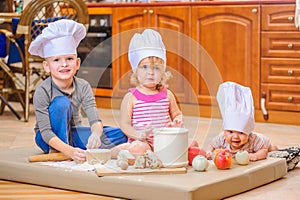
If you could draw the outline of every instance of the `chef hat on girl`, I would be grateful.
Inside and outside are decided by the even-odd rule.
[[[46,58],[54,56],[62,55],[77,54],[77,48],[79,44],[86,34],[86,30],[83,24],[78,23],[72,20],[62,19],[57,21],[50,23],[34,41],[30,43],[29,52],[30,54],[42,57],[42,58]]]
[[[132,38],[130,42],[129,47],[128,58],[132,68],[132,71],[135,72],[141,60],[147,57],[153,56],[161,58],[164,62],[166,69],[166,50],[162,40],[161,35],[157,32],[151,29],[145,29],[142,34],[136,33]]]
[[[222,117],[223,121],[224,130],[232,130],[241,132],[249,134],[254,130],[254,108],[252,94],[250,88],[243,86],[233,82],[225,82],[220,85],[217,94],[217,99]]]

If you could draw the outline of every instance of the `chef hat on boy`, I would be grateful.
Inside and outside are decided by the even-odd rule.
[[[220,85],[217,94],[217,99],[223,120],[224,130],[232,130],[241,132],[249,134],[254,130],[254,110],[252,94],[250,88],[243,86],[233,82],[225,82]]]
[[[29,51],[30,54],[42,57],[42,58],[46,58],[59,55],[77,54],[77,48],[79,44],[86,34],[86,30],[83,24],[78,23],[72,20],[62,19],[57,21],[50,23],[34,41],[30,44]]]
[[[147,57],[153,56],[161,58],[164,62],[164,64],[166,69],[166,50],[162,40],[161,35],[157,32],[151,29],[145,29],[142,34],[136,33],[132,38],[129,45],[129,49],[128,56],[132,69],[133,72],[136,72],[137,67],[141,60]]]

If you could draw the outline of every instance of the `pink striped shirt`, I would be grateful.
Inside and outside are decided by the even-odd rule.
[[[269,148],[271,144],[269,138],[262,134],[254,132],[253,132],[249,134],[249,136],[248,143],[244,144],[241,148],[240,150],[245,150],[249,152],[250,153],[254,153],[258,151],[263,148]],[[235,154],[238,150],[235,150],[235,151],[230,148],[230,144],[227,143],[225,139],[224,132],[222,132],[212,140],[211,146],[215,149],[220,148],[224,149],[228,149],[232,152],[231,153]]]
[[[142,93],[135,88],[132,88],[128,90],[135,96],[137,100],[133,108],[132,117],[132,126],[137,130],[144,130],[147,125],[150,124],[154,128],[158,128],[165,127],[167,123],[171,121],[169,112],[169,108],[170,104],[167,94],[167,89],[162,90],[156,94],[151,95],[147,95]],[[146,138],[149,140],[153,142],[153,137],[151,138]]]

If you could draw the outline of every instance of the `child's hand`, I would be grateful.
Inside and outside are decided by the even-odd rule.
[[[87,146],[86,144],[87,149],[96,149],[100,147],[101,143],[100,137],[99,134],[98,134],[94,132],[93,132],[88,139],[88,141]]]
[[[82,163],[86,161],[86,158],[85,151],[79,148],[73,148],[71,152],[71,155],[68,155],[77,163]]]
[[[249,153],[249,157],[250,161],[253,161],[251,162],[256,161],[258,160],[258,159],[256,154],[254,153]]]
[[[212,160],[212,152],[211,151],[207,151],[206,154],[206,158],[210,160]]]
[[[183,121],[180,119],[176,118],[172,121],[174,122],[169,122],[167,125],[167,127],[183,127]]]
[[[140,131],[138,134],[138,140],[143,141],[147,140],[146,139],[146,132],[144,131]]]
[[[145,129],[146,138],[147,137],[153,137],[153,128],[151,124],[148,124]]]
[[[256,161],[264,159],[266,159],[268,154],[268,150],[267,148],[263,148],[254,153],[249,153],[250,161]]]
[[[145,130],[139,133],[139,140],[142,141],[146,141],[147,137],[153,137],[153,128],[151,124],[148,124],[145,128]]]

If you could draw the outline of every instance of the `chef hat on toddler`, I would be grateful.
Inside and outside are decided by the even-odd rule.
[[[252,94],[250,88],[246,87],[233,82],[225,82],[220,85],[217,94],[217,99],[222,117],[223,121],[224,130],[232,130],[241,132],[249,134],[254,130],[254,110]]]
[[[72,20],[62,19],[57,21],[50,23],[34,41],[30,43],[29,52],[30,54],[42,57],[42,58],[46,58],[54,56],[62,55],[77,54],[77,48],[79,44],[86,34],[86,30],[83,24],[78,23]]]
[[[161,58],[164,62],[165,67],[166,69],[166,50],[162,40],[161,35],[157,32],[151,29],[145,29],[142,34],[136,33],[132,38],[130,42],[129,47],[128,58],[132,68],[132,71],[135,72],[141,60],[148,57],[153,56]]]

